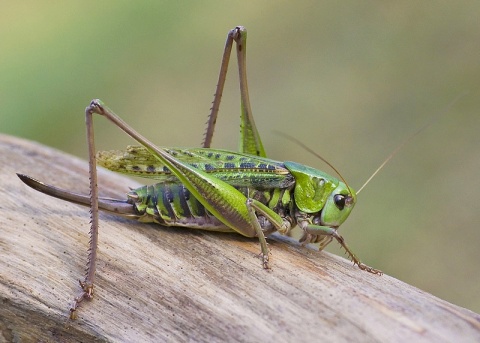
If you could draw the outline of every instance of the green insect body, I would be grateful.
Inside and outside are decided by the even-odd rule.
[[[77,194],[42,183],[26,175],[18,175],[26,184],[37,190],[58,198],[91,207],[91,235],[86,277],[81,283],[82,293],[75,299],[71,309],[71,318],[75,318],[75,312],[80,302],[93,296],[93,290],[98,232],[98,209],[146,222],[154,222],[162,225],[184,227],[223,232],[235,232],[248,237],[258,237],[261,248],[264,268],[269,268],[268,259],[269,253],[265,237],[275,231],[287,235],[297,224],[303,231],[302,243],[319,243],[321,249],[335,238],[346,251],[352,261],[363,270],[376,274],[382,273],[363,264],[349,248],[337,230],[350,214],[356,202],[356,194],[345,182],[313,168],[293,162],[280,162],[267,158],[251,112],[246,79],[246,30],[242,27],[237,27],[228,34],[215,96],[202,148],[173,148],[157,147],[125,123],[99,100],[93,100],[86,110],[87,136],[89,144],[90,196]],[[226,75],[228,62],[234,40],[236,44],[240,78],[241,108],[240,152],[212,149],[210,147]],[[98,198],[96,162],[112,171],[155,179],[158,183],[129,191],[125,200]],[[95,153],[93,130],[93,114],[104,116],[141,144],[141,146],[130,146],[124,151],[110,151]]]
[[[168,168],[160,163],[148,160],[150,155],[147,150],[141,147],[128,147],[126,152],[116,151],[97,153],[98,164],[114,171],[156,179],[160,182],[152,186],[141,187],[128,193],[128,201],[133,204],[140,220],[146,222],[154,222],[169,226],[182,226],[215,231],[230,232],[234,231],[220,221],[207,210],[171,172]],[[259,201],[271,208],[275,208],[277,213],[289,213],[289,209],[291,203],[290,192],[294,183],[294,178],[282,164],[272,160],[225,151],[210,149],[167,149],[168,153],[180,161],[205,172],[210,176],[221,180],[231,185],[243,194]]]
[[[215,149],[170,149],[165,150],[175,159],[206,172],[209,176],[223,181],[231,185],[245,196],[257,200],[282,217],[288,229],[282,233],[287,234],[297,223],[303,227],[310,224],[338,227],[348,216],[355,203],[354,199],[345,207],[345,198],[350,196],[355,197],[341,181],[318,170],[292,162],[280,162],[265,158]],[[126,151],[118,151],[98,152],[97,163],[113,171],[160,180],[156,185],[141,187],[128,193],[128,202],[134,205],[139,220],[143,222],[153,222],[168,226],[181,226],[214,231],[229,232],[235,231],[214,217],[163,164],[157,162],[145,148],[131,145]],[[264,216],[258,216],[263,232],[267,235],[277,230]],[[318,242],[324,239],[331,240],[331,236],[319,235],[313,238],[305,235],[302,241]]]

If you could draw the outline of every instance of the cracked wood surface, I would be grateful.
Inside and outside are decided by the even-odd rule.
[[[87,253],[89,218],[88,209],[40,194],[24,185],[14,173],[23,173],[50,184],[83,193],[88,191],[87,163],[64,153],[26,140],[0,135],[0,191],[3,199],[0,205],[0,298],[0,341],[44,341],[51,342],[120,341],[276,342],[310,341],[403,342],[408,341],[423,342],[480,341],[480,315],[442,300],[387,275],[379,276],[360,271],[347,260],[330,254],[302,247],[288,239],[276,236],[269,238],[272,271],[264,271],[256,255],[259,251],[258,241],[238,235],[206,232],[196,230],[167,228],[152,224],[143,224],[104,214],[100,216],[99,250],[94,300],[81,304],[76,321],[67,323],[69,303],[79,291],[77,280],[83,277]],[[133,180],[102,170],[99,176],[100,195],[123,198],[129,186],[138,186]]]

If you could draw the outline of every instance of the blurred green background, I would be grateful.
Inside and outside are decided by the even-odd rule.
[[[467,92],[448,112],[401,151],[359,196],[357,207],[340,231],[357,254],[367,263],[395,277],[461,306],[480,312],[480,252],[479,207],[478,203],[480,159],[480,1],[432,2],[405,1],[397,2],[350,1],[240,2],[206,1],[165,2],[89,1],[2,1],[0,7],[0,132],[27,138],[85,158],[84,109],[92,98],[101,98],[124,119],[159,145],[196,146],[200,144],[215,85],[226,33],[237,24],[248,28],[248,71],[253,111],[269,157],[280,160],[294,160],[331,172],[325,165],[294,144],[281,138],[274,130],[288,132],[316,150],[336,166],[353,187],[358,188],[400,142],[434,117],[445,111],[460,94]],[[231,65],[214,142],[215,147],[236,149],[239,123],[238,81],[235,61]],[[103,120],[97,120],[97,146],[104,150],[124,147],[133,142]],[[343,254],[333,243],[330,251]]]

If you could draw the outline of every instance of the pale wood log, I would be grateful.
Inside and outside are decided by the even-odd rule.
[[[108,215],[101,215],[100,237],[95,298],[81,305],[78,319],[66,325],[70,301],[80,291],[76,280],[83,276],[89,230],[87,209],[41,194],[25,186],[14,173],[20,172],[61,187],[85,193],[88,189],[87,163],[58,151],[21,139],[0,135],[0,255],[1,261],[0,298],[0,341],[85,342],[91,341],[146,342],[178,341],[219,342],[231,341],[244,342],[340,342],[345,341],[368,342],[427,342],[480,341],[480,316],[468,310],[458,307],[386,275],[377,276],[361,271],[346,260],[327,253],[320,253],[276,236],[270,239],[272,271],[263,270],[259,259],[254,256],[260,251],[258,241],[233,234],[212,233],[195,230],[166,228],[133,222]],[[133,181],[103,170],[100,174],[101,195],[122,197],[128,186],[137,186]]]

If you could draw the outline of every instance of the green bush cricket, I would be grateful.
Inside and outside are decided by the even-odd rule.
[[[86,109],[86,121],[89,152],[90,196],[77,194],[44,184],[25,175],[18,174],[22,181],[36,190],[61,199],[91,207],[91,224],[89,253],[85,278],[80,283],[82,291],[74,300],[70,310],[70,318],[74,319],[79,305],[82,301],[93,297],[98,235],[98,209],[146,222],[153,222],[167,226],[175,226],[223,232],[235,232],[248,237],[257,237],[260,243],[263,268],[269,268],[269,252],[265,236],[275,232],[286,235],[297,225],[303,230],[302,244],[318,243],[321,250],[334,239],[343,247],[351,260],[361,269],[374,274],[383,274],[379,270],[366,266],[350,249],[336,230],[345,221],[356,203],[356,194],[339,174],[340,180],[316,169],[293,162],[281,162],[268,159],[254,122],[249,100],[246,71],[246,30],[239,25],[228,33],[220,70],[219,78],[202,148],[175,148],[157,147],[130,127],[99,100],[93,100]],[[241,106],[240,153],[210,148],[227,72],[233,42],[236,42],[240,82]],[[100,165],[114,171],[159,180],[155,185],[141,187],[129,192],[126,200],[115,200],[98,197],[96,165],[97,159]],[[93,128],[93,114],[103,115],[142,145],[129,148],[125,151],[95,152]]]

